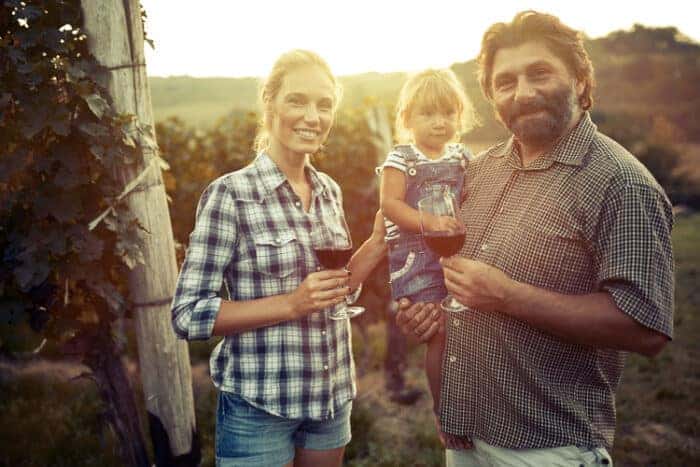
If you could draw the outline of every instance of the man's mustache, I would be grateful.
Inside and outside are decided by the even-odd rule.
[[[550,107],[547,102],[543,97],[539,97],[522,102],[514,102],[508,109],[508,122],[509,124],[519,117],[541,111],[550,112]]]

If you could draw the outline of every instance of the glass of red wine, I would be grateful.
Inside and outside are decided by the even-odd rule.
[[[459,253],[465,241],[465,229],[463,225],[456,217],[457,208],[455,196],[448,190],[433,193],[419,200],[418,209],[420,216],[421,231],[427,246],[441,257],[449,257]],[[449,293],[441,303],[441,308],[446,311],[453,312],[468,310]],[[452,222],[445,218],[452,218]]]
[[[315,222],[311,232],[311,241],[315,254],[322,266],[328,269],[342,269],[346,267],[351,258],[353,253],[351,236],[346,222],[344,216],[340,213],[332,219],[325,219],[320,222]],[[366,308],[359,306],[348,306],[347,299],[332,309],[329,315],[330,319],[339,320],[352,318],[364,312]],[[333,222],[333,224],[327,224],[324,222]]]

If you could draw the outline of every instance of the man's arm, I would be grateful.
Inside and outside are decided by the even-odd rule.
[[[619,309],[608,292],[602,292],[583,295],[566,295],[515,281],[500,270],[484,263],[459,257],[440,260],[444,271],[446,286],[456,299],[468,307],[486,311],[501,312],[572,343],[600,348],[610,348],[634,352],[651,357],[660,352],[669,339],[663,334],[644,326]]]

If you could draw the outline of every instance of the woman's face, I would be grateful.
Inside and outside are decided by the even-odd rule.
[[[270,151],[272,156],[291,155],[303,155],[316,152],[327,137],[333,121],[335,96],[333,83],[327,73],[317,66],[312,65],[301,67],[293,70],[284,77],[280,90],[270,104]]]

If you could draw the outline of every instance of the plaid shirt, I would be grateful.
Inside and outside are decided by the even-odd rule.
[[[466,184],[467,197],[460,211],[468,233],[461,255],[498,267],[515,280],[565,294],[609,293],[619,309],[647,327],[672,337],[673,263],[670,236],[672,225],[671,205],[662,189],[640,162],[618,144],[599,132],[586,113],[577,126],[548,153],[523,169],[514,139],[483,153],[469,165]],[[494,445],[513,449],[554,447],[568,445],[611,448],[615,430],[615,396],[626,354],[618,350],[592,348],[567,342],[500,313],[484,312],[477,309],[449,315],[441,400],[441,419],[445,432],[474,437]]]
[[[209,185],[200,199],[195,227],[191,235],[186,257],[180,273],[172,308],[173,327],[179,337],[192,340],[209,338],[222,300],[219,293],[224,282],[233,301],[243,301],[292,292],[318,265],[309,238],[312,223],[317,217],[326,223],[342,210],[342,196],[338,185],[326,175],[307,165],[307,173],[312,185],[312,197],[309,213],[304,212],[301,201],[274,162],[266,154],[260,154],[251,165],[221,177]],[[331,320],[328,316],[329,309],[310,314],[304,318],[226,336],[215,348],[210,359],[211,376],[216,388],[239,395],[254,405],[272,414],[290,418],[324,419],[332,416],[341,405],[355,396],[354,363],[352,358],[349,320]],[[343,233],[342,227],[337,225],[338,232]]]

